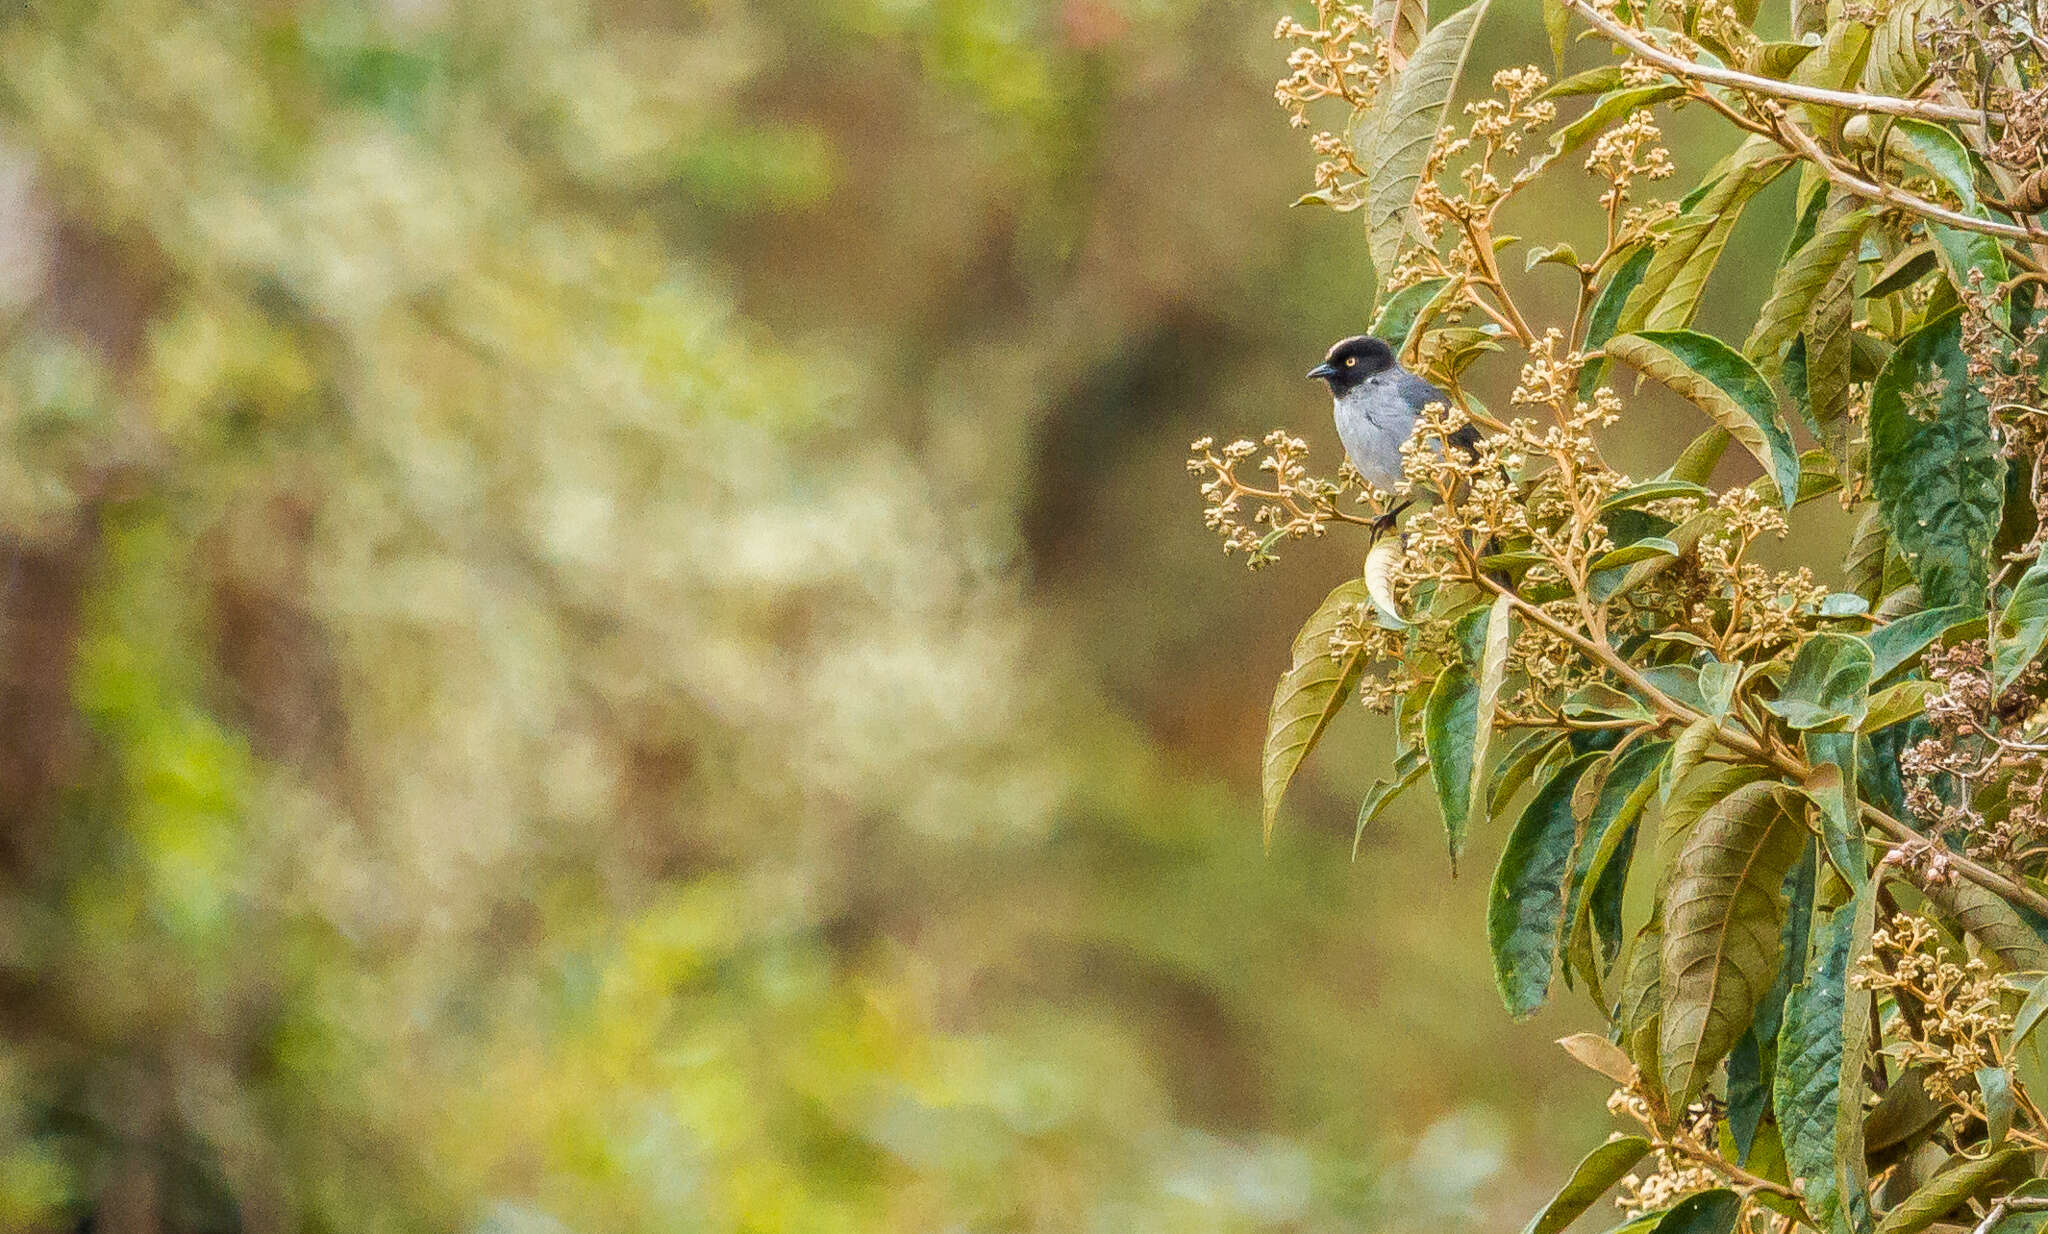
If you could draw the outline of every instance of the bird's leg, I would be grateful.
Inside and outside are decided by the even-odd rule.
[[[1397,518],[1414,502],[1412,498],[1403,500],[1373,522],[1373,535],[1375,539],[1394,529]]]

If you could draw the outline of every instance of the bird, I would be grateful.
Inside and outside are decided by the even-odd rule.
[[[1431,382],[1401,366],[1387,341],[1370,335],[1357,335],[1340,340],[1330,348],[1324,361],[1306,374],[1308,378],[1326,381],[1333,397],[1335,425],[1350,462],[1368,484],[1388,492],[1403,478],[1401,447],[1413,435],[1420,409],[1433,402],[1452,407],[1452,398]],[[1479,432],[1468,422],[1450,435],[1450,441],[1475,456]]]

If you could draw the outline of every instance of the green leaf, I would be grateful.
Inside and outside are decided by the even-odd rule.
[[[1374,173],[1368,186],[1368,223],[1370,256],[1382,279],[1392,270],[1408,228],[1414,199],[1429,150],[1449,108],[1476,29],[1491,0],[1479,0],[1425,33],[1381,106],[1369,164]]]
[[[1657,251],[1640,284],[1624,308],[1618,328],[1626,331],[1676,329],[1690,323],[1707,282],[1747,202],[1790,164],[1788,159],[1769,138],[1751,137],[1723,163],[1729,169],[1687,214],[1681,216],[1655,247]]]
[[[1605,499],[1599,507],[1605,514],[1615,510],[1636,508],[1653,502],[1683,497],[1697,498],[1703,501],[1711,500],[1714,495],[1705,485],[1685,480],[1659,479],[1637,484],[1624,489]]]
[[[1878,274],[1862,294],[1866,298],[1877,299],[1904,291],[1926,274],[1937,263],[1931,242],[1923,240],[1915,242],[1904,249]]]
[[[1603,781],[1575,853],[1566,910],[1568,958],[1602,1005],[1600,971],[1594,952],[1596,930],[1602,938],[1619,940],[1619,893],[1625,881],[1628,861],[1632,854],[1634,827],[1658,787],[1656,773],[1672,751],[1670,742],[1648,742],[1630,749],[1615,765]]]
[[[1423,310],[1449,285],[1449,278],[1430,278],[1408,286],[1388,297],[1371,324],[1369,332],[1387,342],[1397,355],[1405,353],[1415,324]]]
[[[2013,1056],[2036,1028],[2044,1015],[2048,1015],[2048,976],[2036,979],[2015,1016],[2006,1052],[2007,1057]]]
[[[2009,1133],[2015,1110],[2012,1073],[2004,1067],[1980,1069],[1975,1073],[1986,1114],[1986,1143],[1993,1148],[1999,1146]]]
[[[1616,333],[1625,305],[1640,284],[1656,253],[1656,244],[1642,244],[1614,272],[1595,299],[1590,310],[1582,350],[1590,356],[1581,372],[1579,393],[1582,398],[1589,397],[1604,379],[1609,363],[1599,349]]]
[[[1731,1234],[1741,1210],[1741,1198],[1736,1192],[1726,1189],[1715,1189],[1690,1195],[1677,1203],[1652,1228],[1653,1234]]]
[[[1788,1171],[1795,1180],[1803,1180],[1807,1205],[1825,1228],[1832,1228],[1831,1216],[1841,1203],[1835,1169],[1845,1007],[1856,909],[1853,905],[1835,911],[1818,932],[1817,949],[1805,979],[1791,989],[1783,1010],[1778,1039],[1774,1107],[1785,1150]],[[1852,1117],[1860,1123],[1860,1103]]]
[[[1871,733],[1912,718],[1922,713],[1930,699],[1942,691],[1938,682],[1914,679],[1895,683],[1871,696],[1867,713],[1858,726],[1858,732]]]
[[[1898,618],[1870,633],[1867,638],[1874,656],[1873,681],[1882,681],[1894,671],[1910,662],[1946,631],[1956,625],[1982,615],[1982,611],[1959,605],[1925,610]]]
[[[1945,6],[1938,0],[1902,0],[1890,9],[1883,22],[1873,30],[1868,59],[1864,66],[1862,80],[1865,89],[1872,93],[1897,96],[1910,94],[1919,86],[1933,55],[1933,31],[1927,27],[1927,17]]]
[[[1351,579],[1334,588],[1301,629],[1293,646],[1293,664],[1277,683],[1270,710],[1263,758],[1264,832],[1269,841],[1281,801],[1292,778],[1344,702],[1362,670],[1361,650],[1353,650],[1340,659],[1330,655],[1330,639],[1340,618],[1355,605],[1371,603],[1363,579]]]
[[[2048,942],[2001,896],[1965,879],[1957,878],[1924,886],[1921,892],[1947,915],[1959,929],[1975,938],[1983,949],[1992,953],[2012,972],[2048,971]]]
[[[1472,802],[1473,754],[1476,745],[1479,716],[1479,690],[1469,671],[1461,664],[1444,669],[1432,688],[1424,712],[1424,741],[1446,834],[1449,854],[1454,871],[1464,844]]]
[[[1856,266],[1846,262],[1823,287],[1809,311],[1800,344],[1794,344],[1799,354],[1797,377],[1803,392],[1804,419],[1832,456],[1846,466],[1854,463],[1851,445],[1857,428],[1850,416],[1852,386],[1855,380],[1854,283]],[[1789,385],[1796,374],[1789,353],[1785,373]]]
[[[1742,352],[1760,364],[1776,354],[1803,326],[1811,309],[1829,282],[1853,259],[1863,234],[1876,215],[1874,208],[1856,209],[1830,221],[1777,272],[1769,299],[1765,302]]]
[[[1822,835],[1830,861],[1851,887],[1860,886],[1867,875],[1856,780],[1857,765],[1855,734],[1808,732],[1802,738],[1812,769],[1799,791],[1821,811]]]
[[[1731,435],[1724,429],[1716,427],[1705,431],[1688,444],[1662,478],[1668,480],[1694,483],[1704,486],[1722,457],[1731,441]]]
[[[1615,123],[1625,119],[1635,112],[1683,95],[1685,88],[1675,83],[1666,82],[1619,89],[1605,95],[1583,114],[1555,133],[1550,140],[1550,153],[1543,159],[1546,164],[1579,149]]]
[[[1719,339],[1686,329],[1628,334],[1607,342],[1606,353],[1632,365],[1696,404],[1764,464],[1790,510],[1799,491],[1799,455],[1778,413],[1776,398],[1769,385],[1748,361]]]
[[[1785,876],[1798,856],[1805,833],[1781,806],[1772,783],[1753,781],[1707,808],[1679,853],[1666,896],[1661,1056],[1664,1084],[1676,1109],[1693,1099],[1704,1086],[1712,1070],[1744,1030],[1776,974],[1786,906],[1780,893]]]
[[[1562,74],[1566,47],[1569,30],[1569,13],[1562,0],[1543,0],[1542,13],[1545,30],[1552,51],[1555,71]]]
[[[1429,763],[1419,750],[1411,746],[1403,749],[1396,758],[1393,779],[1378,779],[1366,794],[1359,807],[1355,826],[1352,859],[1356,862],[1363,833],[1378,815],[1428,769]]]
[[[1852,635],[1824,632],[1813,635],[1800,648],[1778,698],[1763,705],[1795,730],[1839,731],[1857,727],[1867,708],[1869,687],[1873,674],[1873,654],[1868,644]]]
[[[1884,1216],[1877,1228],[1877,1234],[1918,1234],[1991,1183],[2026,1150],[2016,1146],[2008,1146],[1980,1159],[1965,1159],[1940,1173]]]
[[[1570,803],[1580,777],[1605,755],[1586,753],[1561,768],[1535,794],[1512,830],[1494,875],[1488,902],[1487,925],[1497,984],[1509,1013],[1519,1020],[1533,1014],[1545,1001],[1558,953],[1567,874],[1577,827]]]
[[[1383,38],[1389,41],[1399,61],[1404,61],[1414,54],[1421,41],[1427,25],[1427,0],[1375,0],[1372,11],[1376,27]]]
[[[1568,243],[1561,242],[1553,245],[1532,247],[1526,255],[1524,266],[1525,272],[1532,271],[1538,264],[1557,264],[1576,271],[1579,267],[1580,259],[1575,249]]]
[[[1641,540],[1618,547],[1603,554],[1591,563],[1590,569],[1595,572],[1618,568],[1658,558],[1676,558],[1683,550],[1672,541],[1661,537],[1647,537]]]
[[[2017,583],[1999,618],[1994,662],[1998,689],[2003,690],[2012,684],[2048,643],[2048,562],[2036,561]]]
[[[1959,138],[1945,128],[1922,121],[1900,118],[1893,120],[1892,141],[1910,151],[1913,158],[1949,186],[1960,198],[1964,214],[1988,220],[1991,216],[1979,202],[1974,185],[1974,169],[1967,150]],[[1996,239],[1981,232],[1961,229],[1930,221],[1927,225],[1938,258],[1953,285],[1959,292],[1970,288],[1972,271],[1980,271],[1987,289],[1997,286],[2008,277],[2003,253]],[[1994,300],[1992,312],[2001,326],[2009,325],[2010,317],[2003,300]]]
[[[1628,1174],[1649,1151],[1651,1142],[1641,1136],[1624,1136],[1601,1144],[1579,1162],[1567,1183],[1524,1228],[1523,1234],[1559,1234],[1568,1227],[1610,1188]]]
[[[1874,489],[1885,510],[1893,544],[1906,555],[1928,606],[1982,605],[1987,579],[1987,553],[2002,516],[2006,465],[1998,455],[1987,407],[1978,382],[1968,374],[1960,346],[1960,313],[1951,310],[1907,338],[1891,356],[1873,384],[1870,412],[1871,467]]]

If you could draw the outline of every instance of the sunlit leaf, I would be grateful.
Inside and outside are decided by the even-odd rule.
[[[1581,349],[1592,356],[1581,371],[1579,392],[1582,398],[1589,397],[1605,378],[1609,362],[1600,350],[1615,333],[1627,302],[1640,284],[1655,255],[1657,245],[1645,244],[1639,247],[1615,270],[1596,297],[1588,314],[1585,337]]]
[[[1425,33],[1380,107],[1369,163],[1373,173],[1368,188],[1369,248],[1374,265],[1382,279],[1391,271],[1409,227],[1413,201],[1430,148],[1450,106],[1474,34],[1491,0],[1479,0]]]
[[[1865,208],[1848,212],[1826,223],[1776,274],[1770,296],[1762,308],[1742,352],[1759,364],[1774,356],[1801,329],[1823,289],[1853,258],[1864,231],[1876,215],[1875,209]]]
[[[1264,830],[1269,840],[1283,795],[1297,769],[1320,738],[1350,692],[1362,668],[1361,652],[1355,648],[1339,658],[1331,655],[1330,639],[1340,618],[1354,607],[1371,602],[1363,579],[1351,579],[1334,588],[1301,629],[1294,642],[1292,667],[1278,681],[1270,710],[1263,760]]]
[[[1786,907],[1780,888],[1796,857],[1805,832],[1781,806],[1772,783],[1749,783],[1707,808],[1679,853],[1666,894],[1661,1052],[1664,1086],[1676,1105],[1689,1101],[1703,1088],[1711,1071],[1746,1027],[1777,972]]]
[[[1799,490],[1800,458],[1778,413],[1776,398],[1769,385],[1748,361],[1721,340],[1689,330],[1663,330],[1619,336],[1605,344],[1608,354],[1632,365],[1692,401],[1763,464],[1785,496],[1785,507],[1790,509]]]
[[[1791,163],[1771,140],[1759,136],[1751,138],[1725,161],[1726,172],[1688,213],[1682,216],[1656,247],[1657,253],[1625,308],[1618,328],[1627,331],[1679,329],[1689,325],[1710,276],[1747,203]]]
[[[1382,37],[1388,41],[1395,55],[1397,67],[1404,64],[1415,52],[1422,40],[1428,17],[1426,0],[1374,0],[1372,12],[1376,27]]]
[[[1430,278],[1403,288],[1387,298],[1374,318],[1369,329],[1371,333],[1387,342],[1397,354],[1405,354],[1415,324],[1421,314],[1451,282],[1448,278]]]

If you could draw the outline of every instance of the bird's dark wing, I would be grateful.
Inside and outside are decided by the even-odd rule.
[[[1429,381],[1404,369],[1401,373],[1400,391],[1404,399],[1417,410],[1430,403],[1440,403],[1447,407],[1453,405],[1450,396]],[[1474,425],[1467,423],[1452,433],[1449,439],[1450,443],[1459,447],[1470,457],[1477,458],[1476,448],[1481,436]]]

